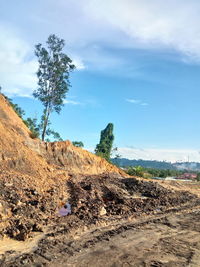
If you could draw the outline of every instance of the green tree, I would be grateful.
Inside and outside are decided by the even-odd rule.
[[[24,121],[24,122],[30,130],[31,132],[31,137],[34,138],[38,138],[40,134],[40,130],[38,124],[37,125],[37,120],[38,119],[34,118],[33,119],[29,117],[25,120]]]
[[[55,141],[63,141],[63,140],[58,132],[57,132],[52,129],[48,128],[46,132],[47,137],[48,136],[52,136],[53,137]],[[46,140],[49,141],[51,140]]]
[[[197,181],[200,181],[200,173],[197,173]]]
[[[38,88],[33,92],[33,96],[41,101],[44,107],[43,115],[41,121],[42,133],[41,135],[43,142],[45,137],[47,129],[50,116],[52,112],[60,113],[61,109],[63,105],[63,101],[65,98],[70,86],[69,77],[70,72],[76,67],[72,63],[72,61],[67,55],[62,52],[65,44],[64,40],[59,38],[53,34],[48,37],[47,44],[47,48],[43,47],[42,44],[37,44],[35,47],[35,54],[38,58],[39,66],[37,73],[38,79]]]
[[[110,161],[110,159],[112,148],[113,143],[114,139],[113,130],[114,127],[112,123],[109,123],[105,129],[101,131],[100,141],[99,144],[97,144],[95,151],[96,155],[100,156],[104,158],[109,161]]]
[[[141,177],[143,177],[144,173],[144,168],[140,166],[137,166],[133,167],[129,167],[127,171],[128,174],[131,175]]]
[[[84,147],[84,145],[82,141],[73,141],[72,144],[77,147]]]

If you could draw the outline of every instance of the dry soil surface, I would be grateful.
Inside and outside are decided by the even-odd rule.
[[[42,236],[40,241],[38,235],[33,238],[32,243],[33,244],[32,251],[30,251],[30,241],[25,241],[23,248],[23,255],[20,255],[20,250],[21,242],[18,240],[18,256],[16,253],[17,244],[15,244],[15,252],[11,250],[6,252],[7,257],[3,257],[0,265],[5,267],[26,266],[86,266],[111,266],[158,267],[162,266],[169,267],[183,266],[200,267],[200,206],[193,208],[183,208],[178,211],[168,211],[167,214],[159,214],[139,217],[119,222],[115,221],[107,226],[100,225],[85,229],[83,228],[75,232],[65,233],[65,218],[60,218],[58,222],[58,226]],[[35,238],[39,244],[36,246]],[[24,250],[26,245],[27,251]]]

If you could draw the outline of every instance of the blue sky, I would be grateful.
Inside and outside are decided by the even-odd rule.
[[[59,132],[64,139],[83,141],[86,148],[92,151],[99,140],[100,131],[110,122],[114,123],[115,131],[115,144],[119,149],[119,153],[125,157],[176,161],[187,160],[189,155],[190,160],[200,161],[200,110],[199,106],[200,92],[200,22],[199,18],[200,2],[193,0],[170,0],[165,3],[160,0],[84,0],[74,1],[70,0],[16,1],[11,2],[2,0],[0,4],[0,82],[4,93],[8,95],[26,111],[27,115],[40,117],[42,109],[40,103],[32,98],[32,92],[37,86],[37,78],[35,74],[37,67],[37,59],[34,55],[34,45],[40,42],[44,44],[49,34],[54,33],[66,41],[65,51],[73,60],[77,68],[71,76],[71,87],[64,107],[60,115],[53,114],[51,118],[53,128]]]

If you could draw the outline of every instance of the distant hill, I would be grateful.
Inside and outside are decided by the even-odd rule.
[[[200,163],[198,162],[180,162],[182,163],[177,162],[177,163],[172,164],[178,169],[186,169],[196,171],[200,171]]]
[[[137,160],[130,160],[126,158],[118,158],[116,159],[112,159],[112,161],[115,165],[116,164],[121,167],[134,166],[141,166],[147,168],[165,169],[171,169],[175,170],[177,169],[172,163],[163,161],[149,160],[141,160],[143,159]]]
[[[174,170],[187,170],[200,171],[200,163],[196,162],[179,162],[173,163],[164,161],[148,160],[141,160],[143,159],[136,160],[132,160],[125,158],[118,158],[116,159],[112,159],[112,162],[117,165],[121,167],[136,166],[141,166],[145,168],[165,169]]]

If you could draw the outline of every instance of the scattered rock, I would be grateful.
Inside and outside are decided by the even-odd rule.
[[[99,214],[101,216],[107,215],[106,214],[107,212],[105,208],[103,206],[101,209],[100,207]]]

